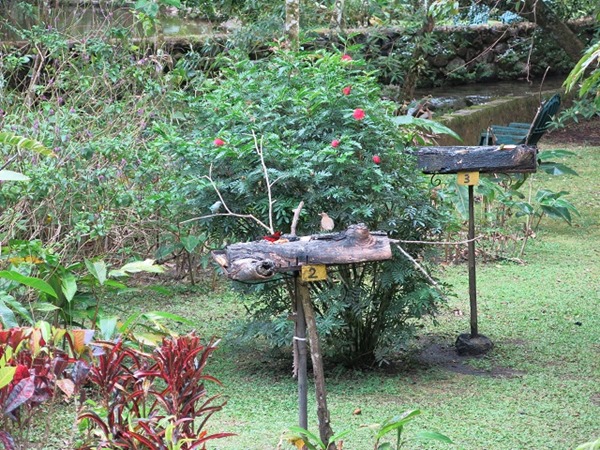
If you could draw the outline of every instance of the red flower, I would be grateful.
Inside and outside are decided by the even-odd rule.
[[[374,163],[378,165],[379,163],[380,165],[381,160],[380,156],[376,155],[374,155],[372,159]]]
[[[365,117],[365,113],[363,109],[358,108],[354,110],[353,114],[353,118],[357,120],[363,120]]]
[[[340,140],[335,139],[331,142],[331,146],[334,148],[337,148],[340,144]]]
[[[341,59],[343,61],[352,61],[352,57],[350,55],[346,54],[344,54]]]
[[[213,142],[214,145],[218,147],[225,145],[225,142],[219,138],[216,138]]]
[[[348,87],[344,87],[342,91],[344,95],[348,96],[351,92],[351,86],[346,86]]]

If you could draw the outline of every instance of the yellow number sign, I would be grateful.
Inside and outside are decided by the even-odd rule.
[[[457,174],[458,178],[458,184],[461,185],[478,185],[479,183],[479,172],[460,172]]]
[[[327,270],[325,265],[305,265],[301,267],[301,279],[306,282],[326,280],[327,278]]]

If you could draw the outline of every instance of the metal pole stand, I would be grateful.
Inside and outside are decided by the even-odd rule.
[[[474,186],[469,183],[468,188],[469,222],[468,233],[468,257],[469,279],[470,317],[470,333],[459,334],[455,344],[458,355],[479,355],[487,353],[493,346],[491,340],[485,336],[478,333],[477,297],[476,286],[476,278],[474,218]]]

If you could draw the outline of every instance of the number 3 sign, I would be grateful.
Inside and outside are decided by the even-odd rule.
[[[479,172],[459,172],[457,173],[458,179],[458,184],[461,185],[478,185],[479,183]]]

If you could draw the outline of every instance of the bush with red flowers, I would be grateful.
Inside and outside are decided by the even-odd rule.
[[[428,182],[416,167],[408,146],[416,130],[395,124],[396,104],[382,100],[374,75],[365,72],[363,62],[324,52],[298,54],[284,51],[276,53],[270,58],[256,61],[243,58],[222,69],[221,80],[195,85],[196,103],[191,105],[197,122],[187,142],[207,143],[199,149],[181,150],[188,176],[196,176],[196,182],[188,184],[191,204],[198,211],[208,211],[215,202],[224,200],[229,210],[241,215],[252,215],[267,223],[270,206],[265,184],[263,162],[270,177],[274,230],[289,231],[294,207],[305,201],[297,232],[307,234],[319,231],[320,212],[327,211],[340,230],[351,224],[363,222],[372,230],[384,230],[392,237],[421,241],[441,230],[442,217],[429,203]],[[435,312],[440,299],[409,261],[398,256],[391,262],[338,268],[338,274],[315,297],[322,315],[319,322],[331,355],[341,356],[349,364],[372,363],[402,346],[414,327],[415,319]],[[286,290],[273,283],[262,290],[264,294],[252,309],[255,326],[246,328],[247,336],[271,336],[276,345],[288,346],[291,329],[286,320],[289,304]],[[214,240],[247,241],[269,233],[256,223],[231,216],[217,216],[202,222]],[[214,147],[214,136],[219,136],[227,145]],[[419,248],[414,245],[409,251],[418,255]],[[262,162],[257,147],[264,157]]]

